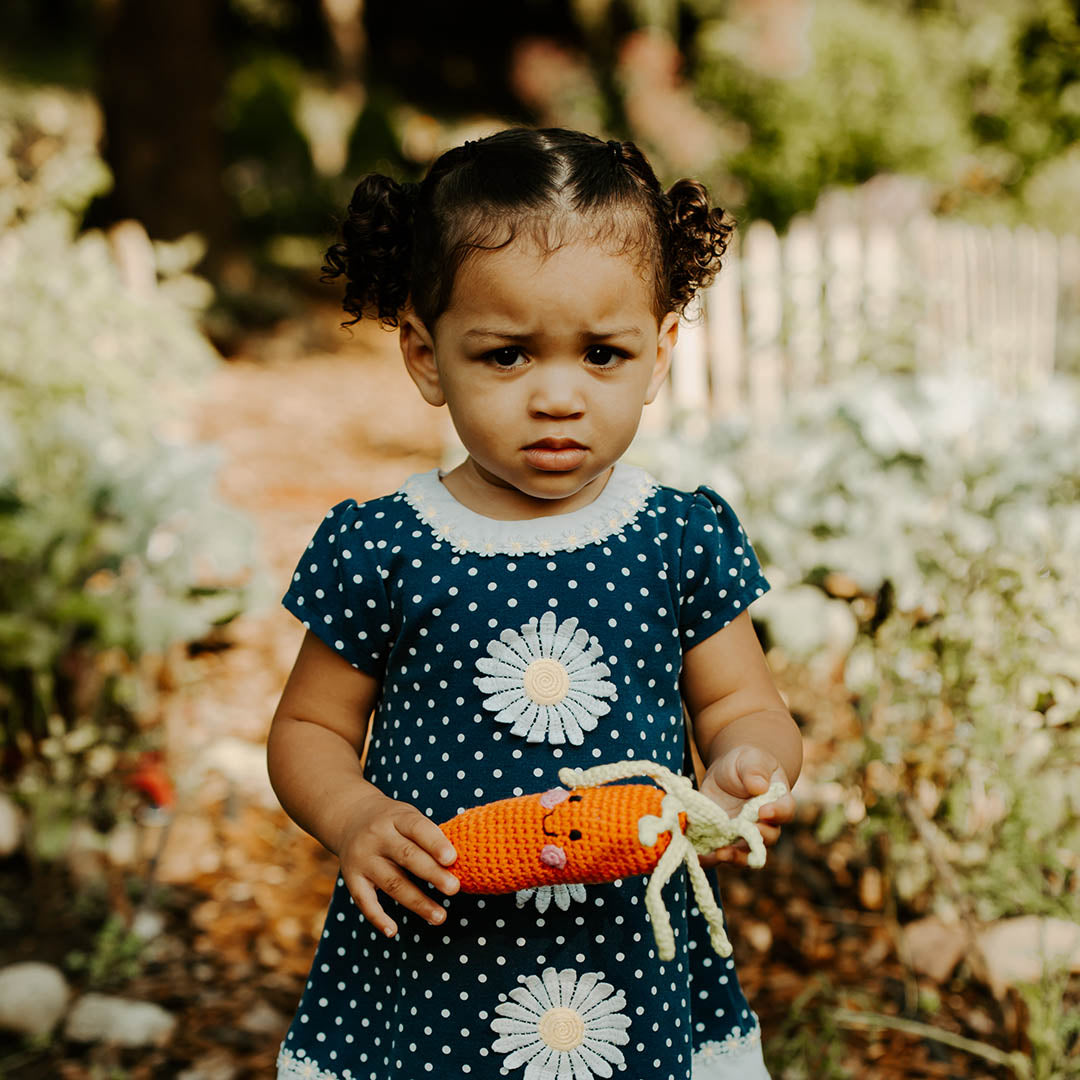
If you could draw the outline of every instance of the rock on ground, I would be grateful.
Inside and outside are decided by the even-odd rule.
[[[977,944],[985,960],[988,980],[994,993],[1000,997],[1007,987],[1023,983],[1038,982],[1047,971],[1064,970],[1075,973],[1080,971],[1080,925],[1063,919],[1030,915],[1000,920],[980,931],[977,936]]]
[[[67,1007],[71,992],[62,973],[52,965],[32,961],[13,964],[0,969],[0,1028],[30,1036],[47,1034],[55,1028]]]
[[[21,846],[24,827],[23,814],[15,803],[8,795],[0,793],[0,857],[6,857],[14,853]]]
[[[914,921],[903,928],[903,932],[910,963],[914,970],[940,983],[950,975],[965,952],[967,945],[967,938],[963,927],[957,924],[949,925],[934,915]]]
[[[126,1047],[161,1046],[169,1041],[176,1026],[176,1018],[156,1004],[89,992],[78,1000],[69,1014],[65,1028],[65,1037],[76,1042],[106,1042]]]
[[[259,999],[251,1008],[238,1022],[238,1028],[251,1034],[273,1036],[283,1038],[289,1023],[289,1018],[280,1013],[266,1002]]]
[[[215,1050],[200,1058],[177,1075],[176,1080],[234,1080],[240,1069],[232,1059],[228,1051],[222,1050]]]

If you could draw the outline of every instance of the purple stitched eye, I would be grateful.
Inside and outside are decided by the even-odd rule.
[[[563,849],[555,845],[549,844],[545,844],[542,849],[540,855],[541,862],[545,865],[553,868],[560,869],[566,865],[567,858]]]
[[[546,809],[550,809],[569,798],[570,794],[566,789],[560,788],[555,788],[544,792],[540,797],[540,805]]]

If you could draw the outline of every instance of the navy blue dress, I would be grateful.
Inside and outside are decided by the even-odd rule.
[[[682,653],[721,629],[769,587],[732,508],[707,487],[688,494],[661,485],[636,467],[619,463],[595,502],[569,514],[526,521],[495,521],[469,510],[452,497],[435,471],[414,476],[396,493],[361,504],[349,499],[330,509],[299,564],[283,604],[310,630],[357,668],[381,681],[364,775],[388,796],[411,803],[439,823],[469,807],[559,786],[557,770],[635,758],[652,759],[677,772],[688,768],[679,684]],[[757,1021],[738,985],[732,961],[713,955],[704,921],[688,901],[685,871],[681,869],[664,891],[676,937],[676,958],[660,962],[644,905],[645,877],[603,884],[547,887],[506,896],[434,895],[449,909],[446,924],[435,928],[402,907],[393,911],[400,933],[389,941],[363,918],[339,876],[304,994],[278,1056],[278,1080],[415,1080],[431,1073],[523,1080],[589,1080],[621,1074],[670,1080],[766,1080]]]

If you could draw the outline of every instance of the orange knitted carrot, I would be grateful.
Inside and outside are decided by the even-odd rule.
[[[466,811],[440,826],[459,856],[450,869],[458,877],[463,892],[492,894],[561,883],[603,883],[653,870],[671,839],[670,832],[663,832],[651,846],[640,843],[638,821],[646,815],[660,816],[664,792],[655,786],[635,784],[592,788],[555,788],[542,793],[501,800]]]
[[[722,916],[697,855],[745,838],[750,848],[749,865],[762,866],[766,857],[763,841],[754,823],[760,806],[787,793],[783,784],[774,784],[768,792],[747,801],[734,819],[693,787],[690,780],[650,761],[625,761],[583,770],[563,768],[558,775],[565,787],[499,801],[465,811],[440,826],[458,854],[451,867],[465,893],[501,894],[545,886],[604,883],[639,874],[651,874],[644,898],[662,961],[674,956],[674,935],[660,891],[681,863],[686,866],[698,906],[708,922],[713,948],[722,956],[730,955],[731,947],[724,930]],[[637,776],[648,776],[661,786],[634,784],[600,785]]]

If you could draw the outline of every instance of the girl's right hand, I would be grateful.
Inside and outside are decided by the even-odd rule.
[[[458,891],[460,881],[444,868],[456,860],[456,852],[438,826],[413,806],[375,792],[362,799],[351,812],[342,832],[338,852],[343,880],[364,916],[390,938],[398,932],[397,924],[386,913],[379,901],[377,890],[419,915],[433,926],[445,921],[446,911],[415,884],[410,875],[432,884],[449,897]]]

